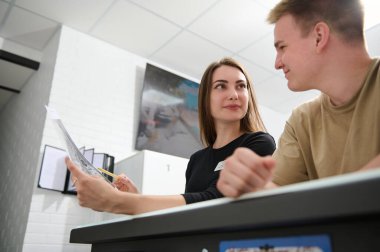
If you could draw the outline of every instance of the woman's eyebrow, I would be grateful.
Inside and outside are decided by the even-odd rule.
[[[220,80],[215,80],[213,83],[221,82],[226,83],[229,81],[222,79],[218,79]]]

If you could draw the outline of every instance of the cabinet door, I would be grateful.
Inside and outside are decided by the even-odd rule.
[[[184,192],[185,186],[185,172],[187,167],[188,159],[177,157],[159,153],[147,151],[144,151],[144,164],[142,192],[145,194],[166,195],[180,194]]]
[[[125,159],[120,161],[115,164],[115,168],[114,170],[115,174],[122,174],[122,173],[128,176],[134,183],[140,192],[142,192],[143,175],[144,165],[144,153],[142,152],[138,152],[138,153]]]

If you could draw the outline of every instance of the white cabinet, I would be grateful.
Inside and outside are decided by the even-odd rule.
[[[123,173],[133,180],[141,193],[155,195],[167,195],[180,194],[184,192],[186,179],[185,180],[185,175],[188,159],[155,152],[146,150],[144,150],[115,164],[115,173],[118,174]]]

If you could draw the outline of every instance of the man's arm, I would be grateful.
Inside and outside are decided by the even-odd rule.
[[[359,170],[362,171],[368,170],[376,168],[380,168],[380,154],[378,155],[363,167]]]

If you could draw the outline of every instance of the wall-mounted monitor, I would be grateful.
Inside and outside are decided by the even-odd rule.
[[[140,108],[139,126],[136,141],[136,149],[141,150],[145,149],[186,158],[189,158],[194,152],[203,148],[199,136],[198,113],[198,92],[199,84],[186,78],[182,77],[147,63],[144,79]]]

